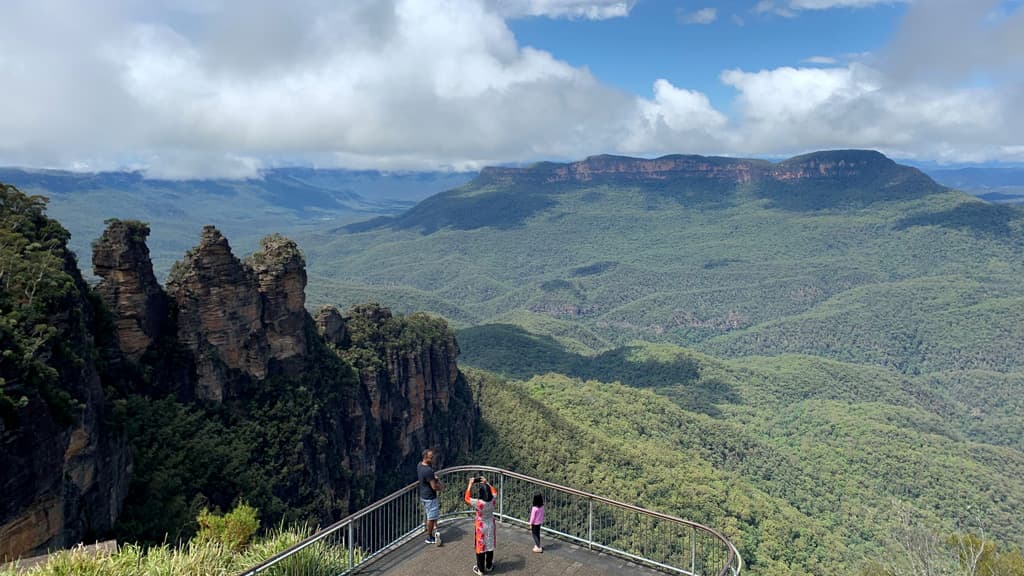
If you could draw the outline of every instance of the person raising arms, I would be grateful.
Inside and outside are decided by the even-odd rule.
[[[492,569],[495,544],[496,523],[494,516],[495,506],[494,502],[498,492],[494,487],[489,485],[483,476],[470,477],[464,496],[466,503],[470,505],[475,512],[475,540],[476,563],[473,567],[474,574],[480,575]]]

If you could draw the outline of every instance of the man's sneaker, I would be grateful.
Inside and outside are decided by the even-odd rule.
[[[473,573],[480,576],[483,576],[483,574],[478,567],[479,566],[474,565],[472,569]]]
[[[434,540],[437,546],[442,546],[442,539],[441,534],[439,531],[435,531],[434,536]]]
[[[427,538],[425,541],[426,544],[430,545],[434,545],[438,542],[434,539],[436,538]]]

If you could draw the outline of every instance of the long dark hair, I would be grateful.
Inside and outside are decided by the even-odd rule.
[[[493,497],[490,487],[486,482],[479,482],[477,490],[477,499],[481,500],[485,502],[490,502]]]
[[[531,504],[535,507],[542,508],[544,505],[544,501],[542,493],[534,493],[533,500],[533,504]]]

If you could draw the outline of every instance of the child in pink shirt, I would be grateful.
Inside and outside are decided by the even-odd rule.
[[[541,526],[544,520],[544,506],[543,495],[537,492],[533,497],[533,505],[531,509],[529,521],[530,526],[535,545],[532,552],[539,553],[543,552],[540,542],[540,536]]]

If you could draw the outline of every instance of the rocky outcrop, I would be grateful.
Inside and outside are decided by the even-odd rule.
[[[376,462],[364,463],[368,467],[384,471],[412,467],[424,446],[436,447],[442,459],[451,459],[468,451],[472,442],[476,414],[468,387],[456,364],[458,349],[453,333],[442,319],[420,314],[397,318],[387,309],[375,304],[353,307],[343,319],[351,341],[343,355],[357,368],[363,393],[368,400],[369,418],[381,431],[374,444],[366,446],[366,452],[379,455]],[[317,318],[336,318],[330,309],[320,311]],[[385,479],[378,479],[378,487],[388,487]]]
[[[120,348],[127,358],[137,362],[164,330],[169,311],[167,297],[154,275],[146,240],[150,231],[148,225],[140,222],[114,220],[110,222],[102,235],[93,245],[93,272],[102,279],[96,289],[107,307],[114,314]]]
[[[341,313],[336,307],[328,305],[321,308],[316,315],[315,322],[318,332],[324,339],[328,343],[337,348],[347,348],[351,342],[348,332],[345,320]]]
[[[304,257],[295,242],[280,235],[272,235],[261,240],[261,250],[252,255],[246,262],[256,274],[258,289],[264,300],[262,322],[265,329],[271,358],[280,361],[303,356],[306,352],[306,336],[304,328],[307,316],[305,308],[305,289],[307,280]]]
[[[291,472],[275,480],[275,498],[336,516],[408,482],[420,451],[429,445],[438,449],[442,460],[453,461],[469,450],[477,416],[471,393],[456,364],[457,345],[445,321],[424,315],[400,317],[377,305],[359,306],[344,314],[332,307],[319,311],[315,321],[304,309],[305,260],[295,243],[277,235],[262,240],[260,250],[242,262],[232,254],[228,241],[213,227],[204,227],[199,244],[171,269],[165,293],[154,280],[145,241],[149,229],[142,223],[112,221],[95,245],[94,264],[111,322],[101,329],[102,309],[96,307],[71,260],[79,292],[59,308],[60,341],[81,353],[65,362],[56,347],[50,361],[69,391],[71,413],[61,416],[36,393],[17,413],[16,425],[0,418],[0,559],[73,544],[109,532],[120,514],[133,469],[125,436],[109,426],[111,405],[104,388],[161,396],[179,390],[178,400],[226,404],[211,408],[210,417],[230,411],[233,422],[276,417],[267,408],[298,387],[314,397],[294,449]],[[125,380],[107,382],[109,372],[126,372]],[[92,337],[104,332],[102,351]],[[238,495],[220,494],[226,506]],[[106,358],[101,371],[91,358]]]
[[[534,177],[545,183],[560,182],[591,182],[595,180],[613,178],[617,180],[656,181],[680,178],[705,178],[740,184],[763,178],[770,170],[771,164],[766,161],[690,155],[673,155],[652,159],[634,158],[599,154],[580,161],[566,164],[542,163],[526,168],[485,167],[480,174],[480,181],[506,181]]]
[[[346,448],[336,456],[357,482],[361,478],[383,490],[391,488],[388,478],[408,479],[393,472],[412,465],[422,448],[433,445],[453,458],[469,449],[474,412],[470,393],[456,366],[457,347],[453,335],[443,320],[424,315],[397,317],[379,305],[358,306],[344,314],[332,306],[321,309],[313,320],[304,308],[306,279],[304,256],[294,242],[276,234],[262,240],[258,251],[241,262],[232,255],[228,242],[214,227],[205,227],[198,246],[173,267],[167,285],[177,317],[177,340],[193,357],[197,379],[194,396],[207,401],[222,402],[238,398],[268,376],[292,377],[321,367],[324,342],[358,371],[358,388],[347,393],[345,403],[328,411],[346,414],[343,422],[324,417],[317,429],[331,439],[332,446]],[[314,475],[322,480],[320,489],[343,496],[347,487],[327,482],[334,472],[323,468]],[[320,337],[323,343],[309,343],[310,333]]]
[[[879,152],[863,150],[840,150],[836,151],[817,152],[791,158],[773,166],[769,174],[770,178],[779,181],[809,180],[838,178],[848,179],[869,176],[874,177],[891,174],[903,168]]]
[[[233,255],[227,240],[213,225],[202,229],[200,244],[172,267],[167,283],[167,289],[175,304],[178,314],[178,341],[194,354],[197,378],[195,394],[197,398],[220,402],[232,394],[230,383],[236,379],[231,370],[260,380],[266,376],[270,347],[263,323],[264,301],[254,272]]]
[[[764,176],[768,168],[768,163],[761,161],[715,157],[673,155],[649,160],[605,155],[588,157],[583,161],[557,167],[549,181],[555,182],[564,181],[587,182],[603,176],[629,177],[638,180],[662,180],[685,177],[698,177],[725,181],[735,183],[748,183]]]

